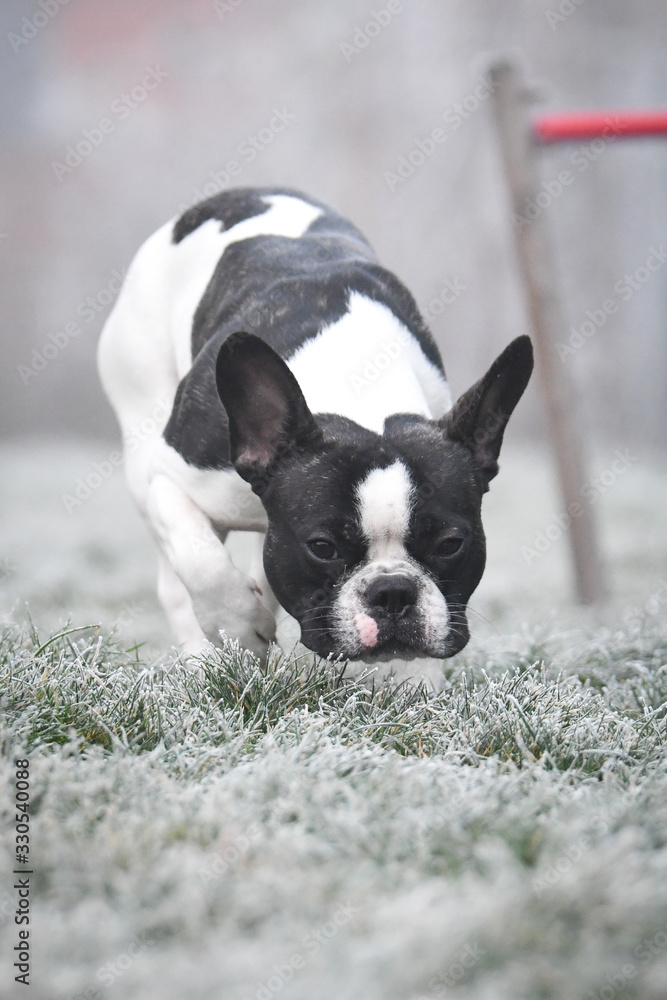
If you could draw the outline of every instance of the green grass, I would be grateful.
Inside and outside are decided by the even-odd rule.
[[[142,663],[136,650],[126,653],[94,626],[66,630],[43,640],[34,628],[9,625],[0,638],[1,689],[6,720],[27,749],[72,741],[135,753],[189,743],[212,749],[240,741],[249,755],[258,738],[271,731],[299,733],[299,719],[318,717],[341,743],[370,742],[407,756],[440,756],[470,764],[492,755],[518,763],[543,759],[547,766],[574,773],[595,773],[615,762],[646,767],[661,756],[667,730],[667,675],[665,641],[657,632],[602,636],[576,647],[573,652],[549,654],[544,644],[531,643],[510,667],[508,654],[487,662],[479,655],[449,671],[444,691],[436,695],[422,685],[375,683],[371,672],[356,680],[344,676],[346,667],[310,656],[290,658],[276,650],[266,666],[233,644],[185,664],[174,658],[150,666]]]

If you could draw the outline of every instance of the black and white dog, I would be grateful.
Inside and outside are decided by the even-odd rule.
[[[120,422],[125,442],[127,482],[150,525],[161,549],[158,592],[182,649],[197,652],[207,640],[220,645],[221,632],[262,656],[274,638],[278,604],[299,622],[302,642],[317,654],[366,661],[453,656],[469,639],[465,606],[483,574],[486,545],[480,515],[482,497],[495,474],[505,426],[528,382],[533,364],[529,338],[516,338],[479,381],[452,406],[441,357],[409,291],[379,264],[367,242],[349,222],[317,201],[287,190],[239,189],[218,194],[160,228],[138,251],[100,341],[99,364],[103,384]],[[230,529],[263,533],[263,562],[250,577],[234,566],[224,545]],[[166,414],[156,434],[140,430],[155,425],[150,416]]]

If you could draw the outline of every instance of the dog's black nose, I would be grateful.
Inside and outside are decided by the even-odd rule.
[[[414,579],[404,574],[396,573],[387,573],[375,578],[370,584],[366,592],[366,599],[371,609],[381,609],[392,615],[402,615],[417,602],[418,594],[418,588]]]

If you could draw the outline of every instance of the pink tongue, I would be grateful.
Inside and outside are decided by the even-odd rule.
[[[372,647],[377,644],[378,632],[378,626],[376,621],[366,614],[360,613],[355,616],[354,622],[358,632],[361,643],[365,646]]]

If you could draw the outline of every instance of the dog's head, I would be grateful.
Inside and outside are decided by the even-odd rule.
[[[388,417],[381,436],[341,416],[311,413],[294,376],[279,355],[254,335],[234,334],[220,348],[216,373],[218,392],[228,415],[231,458],[237,471],[261,499],[269,518],[263,559],[267,578],[279,602],[300,624],[303,644],[321,655],[374,662],[380,659],[453,656],[469,641],[466,605],[481,578],[485,563],[485,540],[481,522],[481,498],[499,469],[497,462],[505,427],[528,382],[534,364],[529,337],[519,337],[498,357],[484,377],[463,395],[439,422],[406,413]]]

